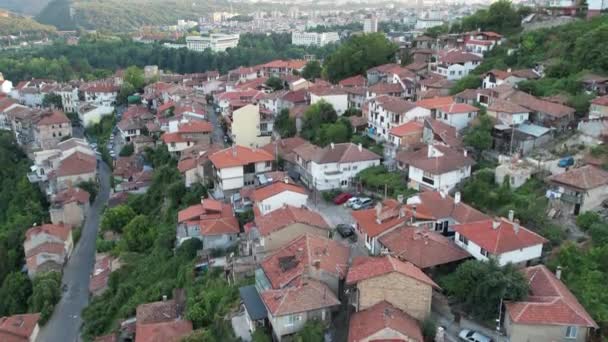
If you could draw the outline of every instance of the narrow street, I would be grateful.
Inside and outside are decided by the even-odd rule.
[[[212,105],[208,105],[206,108],[209,120],[213,126],[212,143],[220,145],[224,145],[224,136],[225,134],[220,123],[220,121],[214,107]]]
[[[62,284],[67,285],[67,290],[62,293],[62,298],[56,306],[52,317],[40,331],[37,341],[42,342],[67,342],[80,341],[80,328],[82,324],[81,313],[89,301],[89,285],[90,275],[94,266],[97,233],[100,221],[100,216],[109,196],[110,184],[109,180],[110,172],[109,167],[104,163],[100,163],[99,171],[100,190],[87,216],[80,240],[76,245],[71,257],[64,268]]]

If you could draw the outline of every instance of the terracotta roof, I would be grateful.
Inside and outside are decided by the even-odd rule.
[[[453,98],[450,96],[446,96],[444,97],[439,97],[431,98],[420,100],[415,103],[417,106],[422,107],[428,109],[436,109],[441,108],[445,106],[451,105],[453,102]]]
[[[368,73],[371,72],[387,73],[392,71],[392,70],[396,68],[400,68],[402,67],[398,64],[394,63],[388,63],[386,64],[381,65],[374,67],[373,67],[367,70]]]
[[[572,169],[561,174],[551,176],[547,179],[552,182],[585,190],[593,189],[601,186],[608,185],[608,171],[590,165],[586,165],[581,167]]]
[[[426,77],[426,78],[419,81],[419,85],[431,88],[445,88],[445,87],[449,88],[454,83],[446,78],[440,75],[434,74],[432,74]]]
[[[340,87],[314,87],[313,89],[309,89],[309,93],[318,96],[323,96],[342,95],[347,95],[347,91],[344,88]]]
[[[294,136],[296,137],[284,138],[280,139],[270,143],[261,148],[265,150],[274,156],[277,151],[280,157],[291,162],[295,162],[293,150],[298,147],[308,143],[308,141],[300,137]]]
[[[318,213],[305,208],[297,208],[292,206],[286,205],[284,207],[275,210],[265,215],[255,217],[255,223],[257,228],[262,236],[266,236],[287,226],[296,223],[301,223],[324,229],[332,229],[322,216]]]
[[[222,202],[209,198],[201,199],[201,203],[193,205],[189,207],[178,212],[178,221],[179,223],[191,220],[196,220],[209,215],[218,214],[222,211],[224,205]]]
[[[481,61],[483,58],[477,55],[471,53],[463,52],[459,50],[453,50],[440,57],[440,62],[442,63],[455,64],[459,64],[476,61]]]
[[[77,151],[62,160],[57,170],[57,176],[59,177],[76,175],[88,173],[92,173],[96,171],[97,163],[96,157]]]
[[[381,82],[373,85],[368,88],[369,93],[380,94],[398,94],[403,92],[404,91],[401,85],[397,83],[387,83]]]
[[[307,195],[308,193],[305,188],[295,184],[291,183],[286,183],[282,180],[277,180],[279,181],[274,182],[269,185],[264,186],[256,189],[251,193],[250,198],[255,202],[259,201],[263,201],[278,194],[285,192],[293,192]]]
[[[233,145],[233,146],[220,151],[216,152],[209,157],[214,166],[218,169],[231,167],[242,166],[252,163],[271,161],[275,159],[273,155],[262,149],[253,149],[248,147],[237,145]]]
[[[22,314],[4,317],[0,317],[0,341],[7,342],[28,342],[38,323],[40,317],[40,313],[35,313],[31,314]]]
[[[402,125],[391,128],[389,132],[390,134],[395,136],[400,137],[406,136],[412,134],[422,134],[423,130],[423,124],[417,121],[410,121]]]
[[[240,232],[238,221],[235,216],[231,205],[211,199],[203,199],[201,204],[196,204],[178,212],[178,223],[188,222],[188,224],[195,224],[199,226],[199,231],[202,236],[208,235],[237,234]]]
[[[351,214],[357,224],[359,229],[370,237],[374,237],[382,234],[398,226],[405,225],[407,221],[411,218],[412,213],[408,211],[406,207],[395,200],[391,199],[387,199],[377,204],[375,208],[355,211],[352,211]],[[380,210],[380,218],[378,218],[378,210]]]
[[[423,271],[410,262],[404,262],[390,256],[376,257],[371,257],[363,256],[355,258],[347,274],[346,283],[350,285],[364,280],[381,276],[394,272],[396,272],[438,289],[440,287],[432,281]]]
[[[452,102],[454,103],[440,107],[439,110],[444,113],[451,114],[457,114],[473,112],[477,112],[480,110],[476,107],[465,103],[460,103]]]
[[[80,204],[84,204],[88,203],[90,198],[90,194],[86,191],[80,188],[76,187],[71,187],[67,189],[58,193],[52,200],[53,203],[58,204],[64,205],[72,202],[76,202]]]
[[[520,91],[516,91],[505,97],[505,98],[527,108],[532,111],[544,113],[553,116],[557,118],[561,118],[565,116],[574,114],[575,109],[570,107],[544,100],[539,99],[533,96]]]
[[[608,95],[604,95],[606,96],[597,97],[591,101],[591,103],[596,105],[603,106],[608,106]]]
[[[307,233],[296,238],[262,261],[261,266],[273,289],[278,289],[300,283],[303,274],[310,271],[315,272],[322,271],[337,278],[345,278],[348,265],[350,250],[348,246],[337,241]]]
[[[513,102],[500,99],[494,99],[488,107],[488,111],[492,111],[502,113],[508,113],[512,114],[521,113],[529,113],[529,110]]]
[[[65,241],[67,240],[71,231],[71,226],[64,224],[43,224],[43,225],[31,227],[26,232],[26,240],[30,240],[32,236],[44,233],[45,234],[53,236]]]
[[[0,112],[4,111],[5,110],[9,107],[15,104],[17,104],[17,102],[12,99],[8,98],[3,98],[1,99],[0,100]]]
[[[115,332],[110,334],[97,337],[92,341],[94,342],[118,342],[118,338]]]
[[[433,216],[434,219],[439,219],[452,218],[457,223],[466,223],[490,219],[490,217],[476,209],[461,201],[456,203],[455,199],[447,194],[443,194],[438,191],[424,191],[414,196],[420,201],[417,205],[417,209],[429,214]]]
[[[516,233],[516,229],[518,224],[511,222],[504,218],[500,218],[497,222],[498,226],[494,229],[495,221],[491,219],[454,225],[452,229],[484,249],[494,255],[500,254],[546,243],[548,240],[520,225]]]
[[[193,326],[191,321],[179,319],[179,320],[149,324],[137,324],[135,338],[135,342],[179,342],[193,331]]]
[[[394,113],[401,114],[406,113],[417,107],[413,102],[407,101],[397,97],[391,96],[383,95],[375,98],[371,101],[375,101],[378,105],[382,106],[385,110]]]
[[[362,127],[367,127],[368,122],[366,117],[364,116],[351,116],[347,118],[350,121],[351,125],[353,128]]]
[[[401,341],[404,339],[394,333],[400,334],[409,341],[423,342],[424,341],[420,325],[418,321],[409,315],[385,301],[382,301],[364,310],[353,313],[350,319],[349,326],[348,342],[357,342],[370,340],[379,341],[372,336],[385,329],[390,330],[396,341]]]
[[[475,161],[461,152],[443,145],[436,144],[434,145],[426,145],[422,148],[416,151],[409,151],[398,153],[396,159],[401,162],[436,175],[452,171],[468,166],[474,165]],[[428,153],[429,148],[433,149],[433,155],[429,158]]]
[[[338,299],[332,291],[325,284],[309,279],[297,287],[289,287],[284,289],[274,290],[268,290],[261,293],[261,298],[269,312],[274,316],[279,316],[322,309],[339,305],[340,303]]]
[[[131,106],[127,108],[127,110],[122,113],[122,118],[138,118],[142,116],[151,114],[147,107],[141,106]]]
[[[59,111],[51,111],[53,112],[48,112],[44,113],[40,116],[39,121],[36,123],[39,125],[53,125],[57,124],[70,123],[69,119],[63,112]]]
[[[316,155],[321,153],[323,150],[322,148],[307,142],[307,143],[301,145],[297,147],[293,150],[295,154],[299,155],[302,159],[306,161],[310,161],[316,158]]]
[[[305,89],[299,89],[301,90],[290,91],[284,94],[281,98],[283,101],[290,102],[295,104],[302,103],[306,103],[307,101],[307,95],[308,91]]]
[[[526,300],[518,302],[506,302],[507,313],[512,321],[517,324],[534,325],[545,325],[578,326],[591,327],[596,329],[599,327],[596,323],[565,285],[545,266],[541,264],[536,266],[529,267],[523,270],[525,277],[528,279],[530,290],[529,294]]]
[[[362,75],[355,75],[342,80],[339,83],[340,86],[347,87],[361,86],[365,86],[367,81],[366,80]]]
[[[436,119],[429,118],[425,118],[425,127],[428,127],[434,134],[440,141],[446,144],[451,147],[460,147],[462,144],[462,142],[458,135],[456,128]]]
[[[318,154],[315,155],[315,162],[320,164],[331,163],[348,163],[380,159],[380,157],[366,148],[363,148],[353,143],[339,143],[332,146],[331,144],[320,150]]]
[[[309,107],[309,105],[303,104],[298,104],[289,109],[289,116],[293,118],[298,118],[303,117],[305,113]]]
[[[178,129],[179,133],[205,133],[212,132],[213,128],[212,124],[210,122],[198,120],[193,120],[188,122],[179,124]]]
[[[411,262],[416,266],[422,269],[450,263],[470,257],[469,253],[460,248],[452,241],[446,237],[436,232],[414,227],[400,227],[379,238],[379,240],[382,245],[389,249],[391,255],[402,260]]]
[[[25,251],[26,260],[29,268],[33,270],[38,266],[36,261],[34,259],[33,264],[30,264],[31,258],[36,256],[40,254],[55,254],[62,257],[60,258],[62,259],[66,252],[65,246],[65,242],[61,242],[47,241],[49,242],[44,242],[37,245],[36,246]]]
[[[274,60],[272,61],[262,65],[262,67],[267,68],[287,68],[296,69],[296,70],[304,68],[304,66],[308,63],[304,60]]]
[[[405,66],[408,70],[415,71],[419,71],[425,69],[427,69],[428,65],[426,62],[414,62]]]

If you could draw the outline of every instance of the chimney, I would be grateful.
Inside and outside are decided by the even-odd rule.
[[[285,176],[287,177],[284,177],[284,182],[285,184],[289,184],[289,177]]]
[[[204,202],[204,198],[202,197],[201,196],[200,204],[202,205]]]
[[[457,204],[461,202],[461,194],[460,192],[456,192],[455,195],[454,200],[454,204]]]
[[[507,70],[508,73],[511,73],[512,71],[511,67],[510,69],[509,67]]]
[[[519,231],[520,227],[520,223],[518,219],[515,219],[513,223],[513,228],[516,235]]]
[[[432,145],[428,145],[427,152],[427,158],[432,158],[434,153],[434,149],[433,149]]]
[[[561,280],[562,268],[559,264],[556,269],[555,275],[558,280]]]
[[[335,147],[335,145],[332,141],[330,144],[330,148],[333,150]]]
[[[514,217],[514,210],[509,210],[508,214],[508,218],[510,222],[511,220],[513,223]]]
[[[397,197],[398,202],[402,204],[404,203],[404,196],[403,194],[399,194]]]
[[[492,224],[492,227],[495,231],[500,225],[501,221],[499,217],[494,217]]]
[[[463,154],[466,158],[468,154],[468,151],[465,149],[463,150]]]
[[[164,302],[167,301],[167,295],[163,295],[162,297],[162,301]]]
[[[382,203],[380,202],[378,202],[375,207],[376,213],[376,220],[379,225],[381,222],[380,215],[381,217],[382,209]]]
[[[360,143],[359,142],[358,147],[359,152],[362,152],[363,148],[362,144]]]
[[[232,148],[232,153],[233,157],[236,157],[237,155],[237,148],[236,144],[233,144],[231,150]]]
[[[399,218],[401,218],[405,217],[405,206],[401,205],[399,209]]]

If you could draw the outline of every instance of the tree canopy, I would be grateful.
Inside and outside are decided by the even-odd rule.
[[[290,117],[288,109],[283,109],[275,119],[274,128],[279,134],[283,138],[293,137],[297,132],[295,119]]]
[[[487,9],[479,10],[472,15],[464,18],[459,25],[454,25],[451,32],[467,32],[479,29],[483,31],[491,31],[503,34],[511,34],[517,32],[521,27],[521,20],[525,15],[529,14],[529,10],[517,10],[509,0],[500,0],[495,2]]]
[[[308,62],[305,66],[302,72],[302,77],[310,81],[314,81],[316,79],[321,77],[322,68],[320,62],[316,60],[315,60]]]

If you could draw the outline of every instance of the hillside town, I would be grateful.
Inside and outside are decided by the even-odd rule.
[[[364,31],[345,37],[342,32],[306,32],[307,16],[294,7],[288,13],[303,29],[291,32],[292,46],[338,44],[335,54],[323,59],[310,55],[223,70],[179,73],[158,65],[128,66],[96,79],[0,79],[0,130],[27,158],[26,184],[38,190],[46,213],[23,229],[19,253],[0,252],[0,258],[19,256],[20,274],[29,285],[33,310],[0,317],[0,341],[321,341],[475,341],[601,341],[607,337],[606,296],[599,293],[608,279],[605,260],[608,218],[608,70],[577,70],[576,93],[588,101],[583,107],[566,95],[534,95],[533,86],[559,82],[555,64],[520,54],[526,49],[505,34],[483,29],[437,33],[428,30],[445,24],[445,11],[413,17],[416,29],[400,37],[379,33],[376,15],[323,24],[329,26],[363,21]],[[254,13],[252,21],[226,22],[233,14],[226,12],[207,22],[178,22],[178,27],[230,28],[229,32],[184,37],[184,47],[165,42],[166,48],[220,53],[239,46],[239,33],[266,27],[290,27],[276,23],[283,16]],[[551,2],[542,15],[577,15],[575,2]],[[495,61],[500,56],[531,59],[527,67],[511,67]],[[600,17],[603,5],[589,0],[588,18]],[[37,286],[47,286],[54,299],[38,299]],[[600,261],[593,267],[575,248],[587,251]],[[147,44],[157,40],[141,33],[134,40]],[[474,14],[477,6],[469,6],[456,19]],[[123,287],[130,278],[147,279]],[[389,51],[382,59],[368,56]]]

